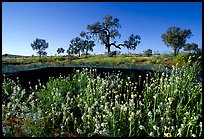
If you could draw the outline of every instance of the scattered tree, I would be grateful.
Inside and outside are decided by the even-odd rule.
[[[189,43],[185,44],[183,48],[185,50],[183,51],[188,51],[189,53],[194,52],[195,54],[198,50],[198,45],[195,43]]]
[[[69,57],[72,53],[71,52],[70,46],[67,50],[68,55]]]
[[[179,29],[181,28],[175,27],[170,27],[166,32],[166,33],[161,35],[162,40],[164,41],[165,45],[170,46],[173,50],[175,57],[179,51],[185,44],[186,43],[186,39],[191,37],[192,35],[191,31],[189,30],[191,29],[185,30],[187,29],[183,30]]]
[[[128,50],[129,49],[135,50],[137,45],[139,44],[141,39],[139,35],[135,35],[131,34],[129,38],[127,39],[129,40],[124,41],[124,44],[120,44],[126,46]]]
[[[64,53],[65,49],[63,48],[58,48],[57,51],[58,54],[63,53]]]
[[[75,38],[70,41],[69,49],[68,47],[67,53],[70,55],[71,54],[78,54],[80,57],[81,52],[83,52],[84,43],[82,39],[78,37]]]
[[[150,49],[146,49],[148,50],[143,51],[145,55],[146,54],[147,56],[151,56],[152,54],[152,50]]]
[[[48,43],[45,43],[47,42],[43,39],[36,38],[36,40],[32,43],[31,44],[32,49],[37,51],[37,53],[40,57],[48,54],[47,53],[46,51],[43,51],[48,48]]]
[[[86,39],[82,41],[84,42],[83,43],[82,52],[84,52],[86,56],[87,54],[88,56],[88,51],[89,51],[93,52],[93,48],[95,45],[94,41],[90,40],[91,38],[91,37],[88,32],[86,34],[83,30],[80,34],[81,37]]]
[[[129,40],[123,42],[125,43],[116,45],[116,41],[114,41],[116,37],[121,37],[121,35],[118,30],[118,28],[121,28],[121,25],[119,23],[119,19],[117,18],[113,18],[112,16],[108,15],[103,18],[104,20],[104,22],[100,23],[101,22],[97,22],[91,25],[88,25],[87,28],[88,29],[90,34],[91,34],[93,38],[98,39],[99,42],[103,45],[105,45],[105,48],[108,49],[108,53],[110,52],[110,48],[111,46],[115,46],[117,48],[121,49],[120,46],[128,47],[126,48],[128,49],[135,49],[138,44],[139,44],[141,39],[139,35],[134,35],[132,34],[129,38]]]

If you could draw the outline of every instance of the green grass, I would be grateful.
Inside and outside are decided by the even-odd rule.
[[[146,57],[145,55],[127,54],[117,55],[113,57],[108,57],[105,53],[104,55],[100,54],[102,55],[80,56],[82,57],[74,56],[54,56],[50,57],[50,56],[39,58],[40,57],[35,57],[17,58],[4,58],[4,61],[3,59],[2,64],[8,64],[27,65],[32,65],[38,63],[42,63],[42,64],[46,63],[53,64],[63,63],[76,64],[88,64],[86,63],[95,64],[116,65],[127,64],[125,65],[137,64],[137,63],[150,61],[155,57],[155,58],[164,59],[164,58],[169,59],[168,57],[159,56]]]
[[[77,56],[47,56],[39,58],[40,57],[23,57],[15,58],[3,57],[2,60],[2,65],[13,65],[26,66],[26,67],[30,66],[51,65],[79,65],[95,65],[116,66],[121,66],[128,65],[126,66],[139,65],[152,65],[169,66],[176,65],[177,62],[180,66],[186,65],[186,59],[182,59],[182,57],[178,57],[183,54],[180,54],[176,57],[171,54],[151,55],[153,56],[147,57],[146,55],[142,54],[119,54],[115,56],[111,57],[108,57],[107,54],[100,54],[98,55],[93,55],[85,56],[83,55],[79,57]],[[199,59],[197,58],[202,55],[199,55],[199,54],[195,56],[195,59]],[[189,56],[188,54],[187,58],[187,60]]]
[[[146,80],[141,83],[141,75],[138,82],[133,82],[132,77],[123,77],[121,72],[111,74],[106,72],[104,77],[96,74],[96,69],[85,69],[81,72],[77,71],[69,76],[56,78],[50,78],[46,86],[38,85],[35,89],[42,88],[38,90],[33,90],[29,97],[25,97],[25,90],[9,79],[4,79],[2,87],[2,127],[4,136],[17,136],[54,137],[58,136],[73,137],[73,136],[82,137],[106,136],[111,137],[137,137],[142,136],[147,137],[151,136],[156,137],[163,137],[167,136],[178,137],[190,137],[194,136],[201,137],[202,131],[202,82],[197,82],[197,76],[199,72],[199,63],[195,62],[192,66],[188,63],[186,67],[173,67],[170,76],[167,71],[160,76],[156,72],[154,77],[148,82],[149,75],[146,75]],[[141,94],[136,90],[142,83],[144,86]],[[4,102],[7,97],[10,102],[8,103]]]
[[[173,60],[168,58],[167,56],[165,57],[162,55],[154,55],[150,57],[146,57],[145,55],[139,54],[124,54],[118,55],[111,57],[109,57],[105,54],[99,54],[101,55],[80,56],[81,57],[75,56],[54,56],[50,57],[50,56],[40,58],[38,57],[26,57],[12,58],[4,57],[2,60],[2,69],[3,73],[9,73],[18,71],[22,70],[26,70],[44,67],[47,66],[76,66],[82,66],[103,67],[112,67],[116,66],[121,67],[127,67],[148,66],[152,66],[165,65],[163,66],[175,65],[175,61],[174,63]],[[166,61],[162,58],[166,58],[167,60]]]

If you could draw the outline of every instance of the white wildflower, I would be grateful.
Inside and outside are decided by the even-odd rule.
[[[148,113],[149,118],[150,117],[152,117],[152,112],[150,110]]]
[[[139,115],[141,112],[141,110],[138,110],[136,113],[136,115]]]
[[[150,135],[151,138],[152,136],[153,138],[154,134],[152,131],[149,135]]]
[[[155,124],[153,127],[154,130],[157,130],[157,126]]]
[[[138,127],[142,130],[146,128],[142,125],[141,125]]]
[[[196,137],[196,134],[192,134],[192,137]]]
[[[78,128],[77,129],[77,133],[82,134],[82,130]]]
[[[181,131],[182,133],[182,129],[180,127],[178,130],[177,136],[181,136],[182,135]]]

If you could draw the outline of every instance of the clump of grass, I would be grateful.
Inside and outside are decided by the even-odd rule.
[[[189,137],[194,136],[201,137],[202,133],[202,82],[197,81],[197,76],[199,72],[199,63],[193,63],[195,64],[180,68],[176,66],[172,68],[171,72],[166,71],[160,75],[156,73],[154,78],[147,74],[143,83],[141,80],[141,76],[139,76],[139,82],[133,82],[132,77],[124,77],[121,72],[115,73],[104,73],[104,75],[96,75],[96,69],[85,69],[81,71],[77,71],[73,74],[66,77],[61,76],[56,79],[50,78],[49,82],[45,86],[39,85],[41,89],[37,91],[33,91],[28,98],[24,97],[26,92],[17,84],[11,81],[4,80],[2,88],[3,99],[10,91],[9,102],[2,100],[2,127],[4,136],[34,136],[43,137],[47,136],[51,137],[62,136],[73,137],[71,136],[86,137],[102,136],[115,137],[136,137],[140,136],[151,137]],[[138,92],[140,85],[144,86],[142,93]]]

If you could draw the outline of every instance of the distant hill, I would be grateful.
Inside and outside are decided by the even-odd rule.
[[[13,57],[24,57],[22,55],[18,55],[8,54],[4,54],[1,56]]]

